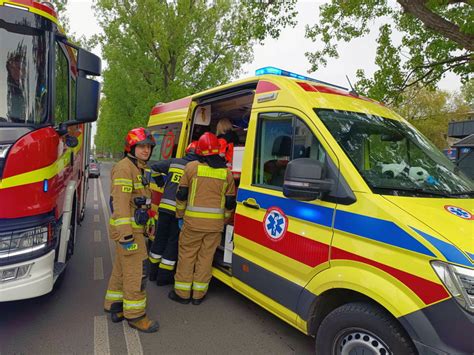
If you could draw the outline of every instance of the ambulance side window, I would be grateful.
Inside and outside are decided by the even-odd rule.
[[[302,120],[296,116],[289,113],[264,113],[259,115],[257,133],[253,184],[262,185],[273,188],[281,188],[283,184],[286,167],[290,160],[300,158],[312,158],[324,162],[326,154],[314,135]]]
[[[154,137],[156,142],[156,145],[154,149],[151,157],[149,162],[156,162],[176,157],[177,148],[180,136],[182,125],[181,123],[174,123],[170,124],[167,124],[149,127],[149,129]]]

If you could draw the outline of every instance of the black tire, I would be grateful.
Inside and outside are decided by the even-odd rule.
[[[389,314],[384,310],[377,306],[369,303],[358,302],[356,303],[349,303],[337,308],[327,315],[322,322],[317,333],[315,345],[317,355],[342,354],[392,354],[415,355],[417,352],[412,342],[398,322]]]

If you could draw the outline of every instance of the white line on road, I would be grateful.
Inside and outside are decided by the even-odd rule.
[[[110,355],[110,350],[108,330],[108,326],[107,315],[101,316],[94,316],[94,355]]]
[[[97,184],[97,179],[94,179],[94,201],[98,201],[98,197]],[[100,180],[99,181],[100,183]]]
[[[95,257],[94,260],[94,280],[102,280],[104,279],[103,262],[103,258],[101,257]]]
[[[95,230],[94,233],[94,241],[97,242],[101,242],[101,231],[99,230]]]
[[[94,222],[100,222],[100,218],[99,214],[95,214],[97,215],[94,215]]]
[[[99,205],[98,204],[94,204],[94,209],[97,210],[99,209]]]
[[[143,351],[139,335],[137,330],[130,327],[127,323],[128,322],[123,321],[122,323],[123,325],[123,329],[127,347],[128,354],[133,355],[143,355]]]
[[[108,205],[106,204],[101,181],[100,179],[98,184],[102,203],[102,209],[105,221],[108,221],[110,218],[108,207]],[[109,248],[111,260],[112,264],[113,263],[115,255],[115,242],[110,239],[108,235],[108,229],[106,225],[106,233],[109,244]]]
[[[128,354],[133,355],[143,355],[143,350],[138,331],[128,326],[127,322],[123,322],[125,341],[126,341]],[[101,180],[99,180],[98,185],[102,204],[102,208],[104,216],[106,221],[108,221],[110,217],[109,213],[108,206],[105,201]],[[115,242],[109,238],[107,227],[106,229],[106,233],[109,246],[111,261],[113,263],[115,255]]]

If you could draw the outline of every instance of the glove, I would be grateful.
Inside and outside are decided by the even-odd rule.
[[[178,220],[178,226],[181,231],[182,228],[184,223],[182,218],[181,218],[179,219]]]
[[[129,235],[119,240],[120,247],[121,246],[124,250],[129,251],[133,251],[138,249],[138,247],[137,243],[134,243],[134,239],[133,235]]]

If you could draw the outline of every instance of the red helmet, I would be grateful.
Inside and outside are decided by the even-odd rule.
[[[186,154],[193,153],[197,153],[198,147],[198,141],[192,141],[187,147],[185,151]]]
[[[218,139],[213,133],[207,132],[206,132],[199,138],[198,142],[198,146],[199,154],[203,156],[207,156],[219,154],[220,146]]]
[[[149,144],[153,147],[156,145],[155,140],[151,133],[145,129],[141,127],[135,128],[129,131],[126,137],[125,142],[125,151],[130,154],[132,148],[138,144]]]

